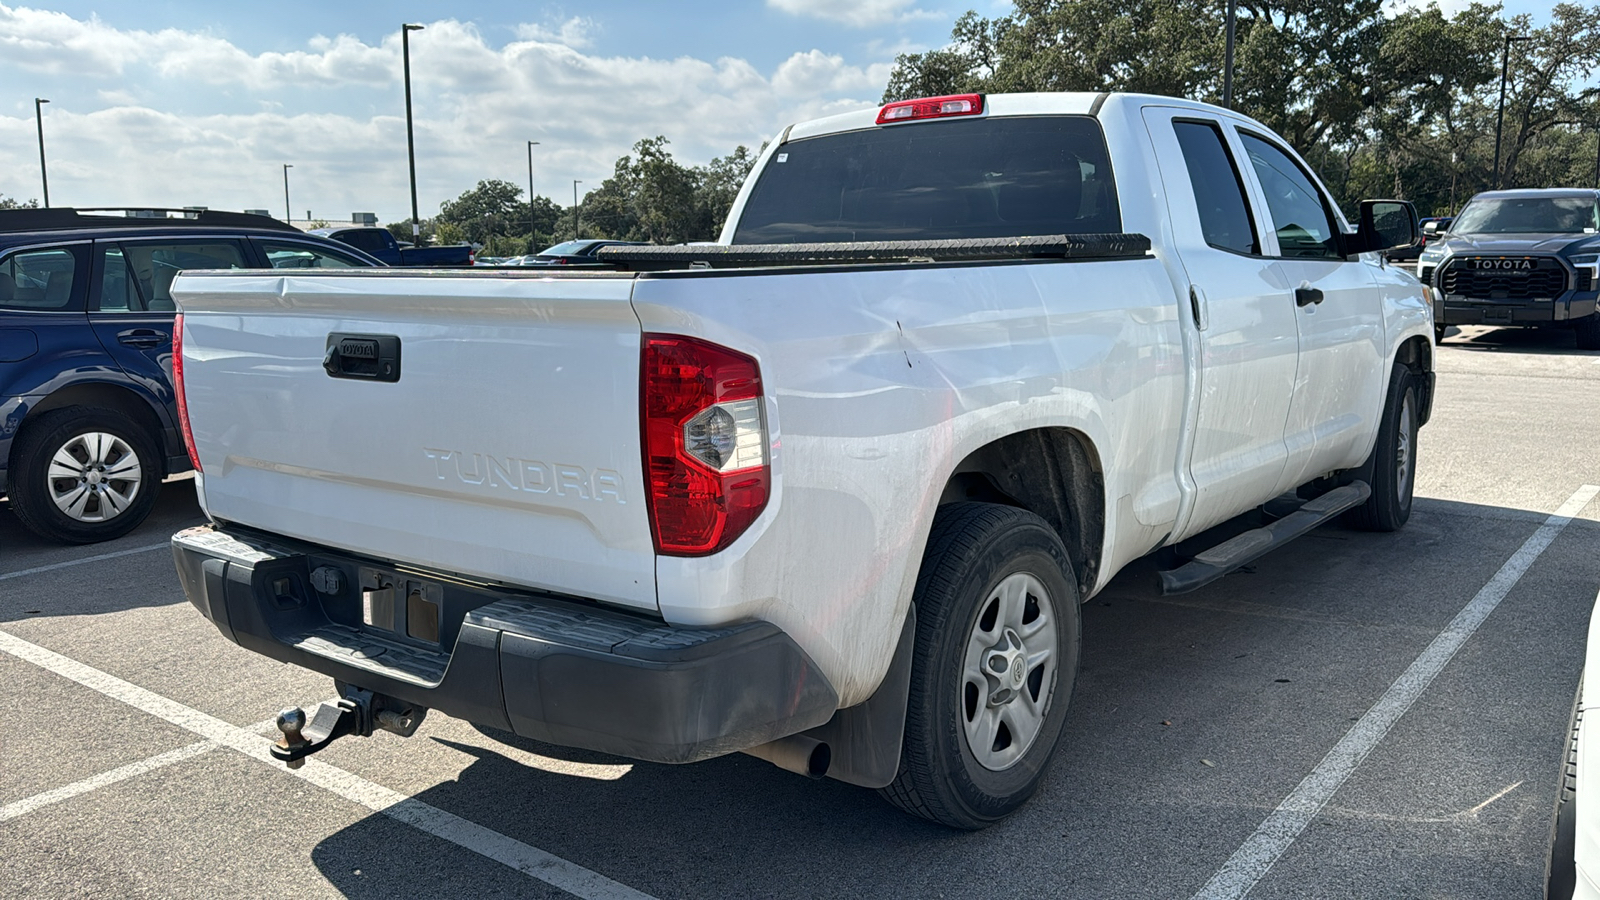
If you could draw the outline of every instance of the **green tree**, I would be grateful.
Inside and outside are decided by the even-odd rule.
[[[29,209],[38,208],[40,204],[37,199],[30,199],[26,201],[20,201],[15,198],[0,195],[0,209]]]

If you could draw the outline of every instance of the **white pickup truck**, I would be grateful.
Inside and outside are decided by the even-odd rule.
[[[1416,240],[1415,213],[1401,201],[1366,201],[1355,229],[1303,161],[1263,125],[1228,110],[1164,97],[1022,93],[906,101],[790,126],[764,150],[715,245],[606,249],[616,271],[184,272],[172,288],[182,312],[172,366],[202,504],[213,524],[174,536],[176,563],[187,597],[232,641],[336,678],[344,699],[314,712],[286,711],[276,755],[292,765],[343,734],[410,733],[427,709],[540,741],[671,763],[747,751],[790,770],[875,788],[907,811],[960,828],[984,827],[1019,807],[1037,787],[1061,733],[1080,653],[1079,607],[1128,563],[1296,491],[1303,505],[1163,573],[1167,590],[1195,588],[1336,514],[1381,531],[1402,526],[1410,510],[1417,431],[1431,408],[1433,327],[1421,284],[1376,252]]]

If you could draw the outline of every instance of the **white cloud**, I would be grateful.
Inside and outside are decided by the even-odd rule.
[[[924,19],[942,19],[942,14],[914,8],[915,0],[767,0],[767,6],[797,16],[805,16],[832,21],[859,28]]]
[[[154,32],[116,29],[99,20],[0,6],[0,81],[24,73],[47,74],[55,103],[45,109],[52,201],[65,205],[209,206],[218,209],[283,208],[282,163],[289,163],[294,213],[341,218],[353,210],[374,210],[387,222],[410,213],[398,34],[371,45],[351,36],[319,37],[290,52],[250,52],[215,34],[168,29]],[[796,53],[767,73],[745,60],[606,56],[578,49],[590,25],[570,19],[558,26],[522,26],[513,41],[494,48],[472,24],[438,20],[411,37],[420,210],[426,216],[485,177],[526,184],[526,140],[540,141],[533,156],[538,192],[569,204],[573,178],[594,189],[639,138],[663,134],[685,164],[701,164],[744,143],[754,148],[792,122],[875,104],[890,71],[887,59],[860,66],[819,50]],[[32,104],[17,103],[0,111],[0,158],[25,161],[36,155]],[[25,198],[38,196],[38,173],[32,166],[0,167],[0,194]]]
[[[591,33],[597,29],[597,24],[591,19],[580,17],[572,17],[553,26],[530,23],[519,24],[515,28],[515,32],[520,39],[560,44],[577,49],[583,49],[592,45]]]

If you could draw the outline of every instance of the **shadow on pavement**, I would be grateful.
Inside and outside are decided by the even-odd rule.
[[[1155,559],[1138,560],[1083,608],[1084,656],[1063,743],[1039,795],[1011,819],[980,833],[960,833],[905,815],[867,791],[829,780],[809,781],[740,754],[682,767],[637,763],[479,729],[511,747],[557,760],[631,767],[607,779],[533,769],[494,749],[444,741],[476,760],[415,798],[657,896],[1186,896],[1205,881],[1548,516],[1544,513],[1418,498],[1410,525],[1390,536],[1325,527],[1194,593],[1165,599],[1155,590]],[[1574,519],[1327,810],[1300,842],[1333,841],[1278,868],[1346,860],[1346,845],[1416,848],[1362,856],[1351,896],[1403,895],[1411,879],[1426,878],[1445,897],[1537,896],[1568,711],[1581,664],[1586,624],[1600,578],[1600,522]],[[319,871],[348,896],[382,896],[386,891],[351,873],[391,828],[376,814],[333,834],[312,852]],[[437,874],[457,891],[473,890],[501,867],[482,859],[484,868]],[[1475,807],[1513,782],[1523,785],[1480,816]],[[434,839],[417,836],[419,860]]]
[[[1571,329],[1563,327],[1532,327],[1448,326],[1442,347],[1480,351],[1513,351],[1524,354],[1590,357],[1600,357],[1600,351],[1577,350],[1575,334]]]

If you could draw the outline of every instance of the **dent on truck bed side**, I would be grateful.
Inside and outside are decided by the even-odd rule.
[[[752,354],[762,366],[773,455],[773,495],[760,521],[725,552],[698,560],[658,556],[656,571],[660,610],[670,623],[705,624],[752,618],[771,621],[796,638],[834,684],[845,707],[866,700],[888,669],[939,497],[956,466],[976,450],[1013,433],[1066,427],[1083,435],[1105,467],[1106,558],[1114,569],[1158,542],[1171,522],[1139,522],[1132,503],[1154,483],[1171,480],[1185,381],[1177,308],[1167,277],[1154,259],[1111,262],[1042,262],[973,266],[917,266],[864,271],[762,273],[731,277],[641,278],[633,300],[644,330],[691,334]]]

